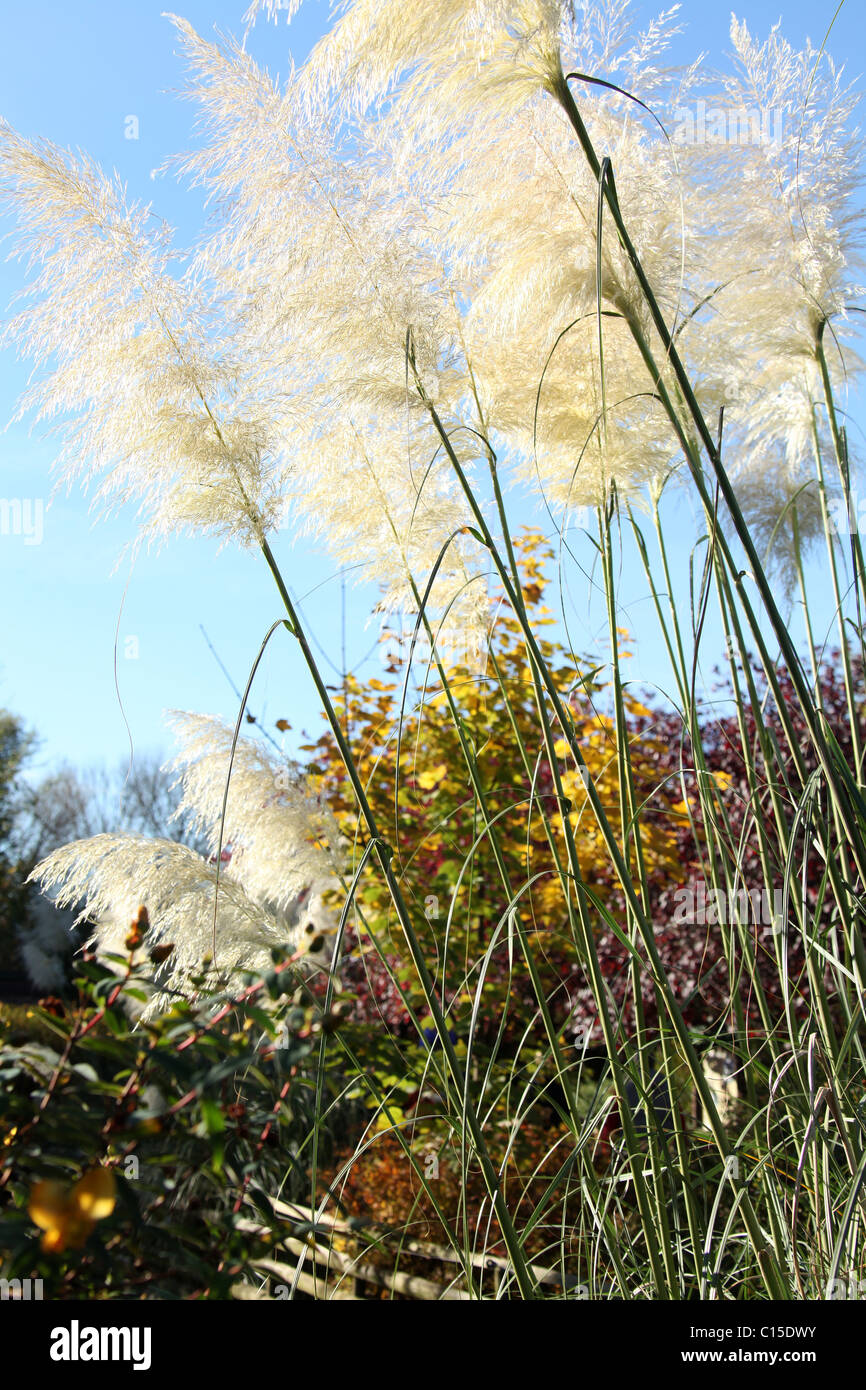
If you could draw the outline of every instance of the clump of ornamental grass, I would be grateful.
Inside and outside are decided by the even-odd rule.
[[[177,19],[199,117],[199,146],[177,163],[211,203],[214,218],[195,253],[179,259],[166,233],[90,162],[0,127],[0,190],[30,272],[26,295],[6,334],[38,369],[22,408],[61,429],[60,477],[93,485],[101,505],[139,503],[143,540],[195,528],[261,551],[322,706],[357,814],[356,856],[339,866],[323,812],[294,787],[270,789],[260,753],[204,721],[186,721],[185,807],[210,834],[211,858],[133,838],[104,837],[60,850],[39,873],[97,916],[133,894],[174,947],[177,989],[209,950],[230,969],[248,966],[285,931],[280,914],[302,884],[335,884],[335,961],[365,873],[377,874],[404,945],[419,1053],[392,1071],[366,1066],[357,1040],[333,1044],[436,1203],[394,1091],[429,1092],[441,1130],[480,1171],[488,1221],[470,1235],[502,1247],[508,1268],[497,1296],[537,1297],[544,1287],[527,1257],[533,1224],[566,1216],[599,1296],[816,1297],[853,1269],[860,1256],[864,961],[860,917],[866,862],[860,686],[864,565],[858,530],[833,531],[855,485],[842,402],[861,365],[851,342],[864,220],[855,200],[863,144],[850,122],[856,97],[823,51],[794,52],[775,28],[764,44],[734,21],[735,71],[670,64],[676,10],[636,31],[621,0],[451,0],[433,9],[356,0],[281,86],[238,45],[210,43]],[[427,921],[409,892],[396,784],[393,815],[377,807],[375,771],[340,718],[275,554],[285,534],[311,536],[342,566],[381,582],[383,611],[407,611],[430,646],[438,717],[454,722],[454,757],[494,879],[495,907],[484,951],[466,964],[467,1031],[453,1029]],[[628,545],[646,570],[646,593],[668,650],[680,761],[664,778],[703,883],[735,906],[721,925],[731,1006],[697,1038],[657,939],[650,858],[660,788],[646,789],[640,742],[631,740],[619,573]],[[583,584],[603,614],[596,660],[609,671],[604,777],[591,750],[578,691],[563,686],[523,588],[511,512],[529,489],[557,536],[563,596]],[[459,680],[490,680],[509,718],[512,693],[496,671],[490,633],[502,605],[523,644],[527,715],[508,721],[529,792],[497,798],[441,648],[454,633],[474,658]],[[588,1039],[566,1048],[525,914],[536,881],[530,848],[514,850],[529,801],[565,941],[591,998],[600,1072],[587,1102]],[[817,633],[802,661],[790,634],[784,596],[800,591],[809,613],[803,554],[823,537],[836,596],[849,758],[823,702]],[[698,680],[707,610],[715,604],[726,636],[747,807],[734,817],[707,758]],[[502,1181],[490,1126],[524,1124],[539,1091],[555,1096],[560,1168],[529,1216]],[[664,116],[708,94],[737,108],[768,92],[780,116],[777,142],[694,142],[667,129]],[[526,966],[524,1045],[501,1066],[477,1034],[491,960],[500,946]],[[677,487],[694,505],[687,602],[680,605],[664,500]],[[629,1021],[609,988],[597,943],[606,932],[626,952]],[[783,907],[757,945],[742,889],[783,889]],[[729,1108],[702,1055],[728,1056],[746,1109]],[[607,872],[588,877],[573,816],[575,796]],[[464,852],[446,922],[474,873],[475,847]],[[808,981],[808,1008],[795,1007],[794,954]],[[764,992],[756,950],[771,960],[780,989]],[[759,1034],[739,1002],[744,981],[757,997]],[[815,850],[823,865],[818,888],[800,869]],[[459,1220],[446,1227],[465,1257],[471,1238]],[[578,551],[575,508],[590,516]]]

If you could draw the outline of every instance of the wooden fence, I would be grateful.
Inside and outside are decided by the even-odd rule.
[[[275,1255],[255,1263],[262,1276],[262,1286],[247,1282],[234,1285],[232,1293],[238,1299],[276,1301],[300,1296],[313,1299],[358,1301],[386,1297],[427,1301],[466,1301],[482,1297],[486,1299],[507,1298],[512,1282],[508,1277],[509,1265],[505,1259],[484,1252],[461,1254],[451,1247],[407,1238],[405,1230],[391,1230],[376,1223],[342,1219],[295,1204],[274,1202],[274,1211],[295,1231],[283,1240]],[[582,1287],[574,1276],[531,1264],[533,1276],[555,1296],[567,1293],[580,1298]],[[416,1273],[402,1273],[393,1268],[398,1258],[429,1265],[432,1279]],[[374,1252],[391,1256],[380,1264],[371,1258]],[[244,1221],[241,1225],[249,1231],[260,1229],[255,1223]]]

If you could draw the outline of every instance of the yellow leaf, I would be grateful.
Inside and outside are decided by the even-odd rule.
[[[100,1220],[110,1215],[114,1208],[116,1197],[116,1186],[114,1173],[105,1167],[95,1167],[85,1174],[72,1189],[72,1197],[82,1214],[93,1220]]]
[[[75,1249],[81,1248],[94,1228],[95,1222],[110,1215],[114,1208],[116,1184],[113,1171],[98,1167],[87,1172],[71,1189],[57,1180],[43,1180],[33,1186],[28,1204],[28,1213],[35,1224],[45,1232],[40,1243],[45,1253],[58,1253],[68,1248]]]
[[[46,1231],[56,1227],[67,1211],[69,1200],[68,1188],[61,1182],[54,1180],[43,1180],[35,1184],[32,1188],[28,1205],[28,1214],[35,1224]]]
[[[416,778],[416,782],[419,787],[426,790],[436,787],[444,778],[448,771],[447,764],[442,763],[433,768],[420,773]]]
[[[630,713],[637,717],[653,717],[653,711],[648,708],[637,700],[630,701]]]

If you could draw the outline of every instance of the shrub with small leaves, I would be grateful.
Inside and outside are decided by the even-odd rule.
[[[319,1033],[337,1022],[326,1018],[289,960],[275,958],[273,971],[228,996],[203,976],[197,994],[151,1022],[132,1026],[123,999],[141,994],[142,977],[128,966],[117,975],[91,957],[84,957],[72,1002],[47,999],[18,1018],[0,1039],[0,1245],[4,1277],[37,1277],[50,1298],[225,1298],[238,1280],[256,1281],[254,1264],[286,1230],[273,1217],[270,1196],[305,1193],[317,1093],[316,1072]],[[315,1129],[318,1151],[329,1154],[328,1122]]]

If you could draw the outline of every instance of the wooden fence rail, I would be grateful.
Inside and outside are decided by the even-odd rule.
[[[276,1301],[302,1295],[323,1300],[356,1301],[380,1296],[383,1290],[399,1298],[426,1301],[467,1301],[478,1298],[482,1290],[487,1298],[508,1297],[510,1265],[506,1259],[483,1252],[462,1252],[449,1246],[407,1238],[404,1230],[393,1230],[378,1224],[313,1212],[309,1207],[275,1201],[274,1212],[293,1228],[273,1257],[260,1259],[255,1266],[262,1276],[261,1287],[248,1282],[233,1286],[235,1298]],[[409,1255],[439,1268],[439,1278],[432,1279],[372,1262],[370,1255],[373,1250]],[[579,1281],[569,1274],[536,1265],[529,1266],[538,1282],[553,1293],[579,1289]],[[247,1231],[261,1231],[259,1224],[247,1220],[240,1223]]]

